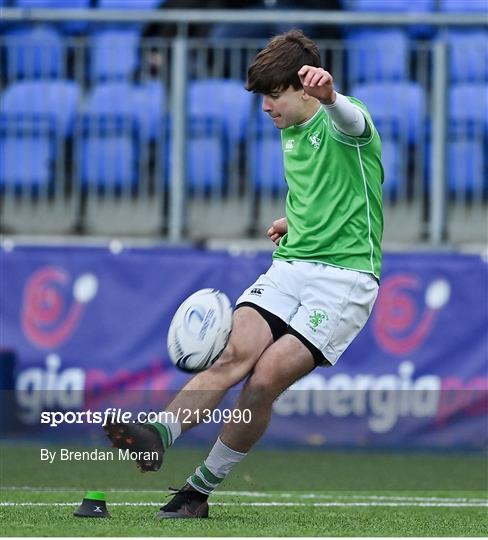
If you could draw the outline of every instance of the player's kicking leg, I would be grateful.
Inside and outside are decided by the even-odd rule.
[[[247,381],[239,396],[236,407],[240,410],[249,409],[251,413],[251,423],[236,422],[225,424],[220,436],[204,463],[187,479],[187,483],[173,498],[170,502],[161,508],[157,517],[161,519],[172,518],[204,518],[208,516],[208,496],[217,488],[234,466],[238,464],[264,433],[269,423],[272,411],[272,404],[279,395],[296,381],[314,369],[315,363],[312,353],[296,336],[286,334],[264,351],[254,368],[254,372]]]
[[[137,464],[142,471],[158,471],[162,464],[164,451],[171,446],[180,434],[198,423],[200,416],[197,411],[207,409],[213,410],[221,401],[227,390],[245,378],[252,370],[264,351],[273,343],[273,336],[269,325],[256,310],[249,307],[242,307],[234,312],[233,328],[228,344],[223,353],[216,363],[207,370],[196,375],[185,385],[165,411],[166,422],[162,423],[109,423],[104,428],[113,445],[117,448],[138,452],[144,459],[138,460]],[[178,410],[185,410],[186,415],[185,423],[181,423],[177,417]],[[186,411],[194,411],[190,416]]]

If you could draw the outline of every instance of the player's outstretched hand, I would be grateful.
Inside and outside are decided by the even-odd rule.
[[[306,93],[311,96],[316,98],[324,104],[330,104],[335,102],[335,92],[333,84],[333,76],[322,68],[305,65],[297,72],[301,83]]]
[[[284,217],[273,221],[272,226],[268,229],[267,234],[270,239],[278,246],[282,237],[287,231],[288,227],[287,226],[287,219],[288,218]]]

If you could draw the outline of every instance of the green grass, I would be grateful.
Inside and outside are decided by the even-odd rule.
[[[186,477],[205,456],[206,452],[176,448],[169,452],[160,473],[139,474],[131,462],[57,462],[51,465],[39,461],[39,447],[1,447],[1,480],[0,515],[2,536],[305,536],[488,536],[487,463],[486,456],[461,454],[409,454],[272,451],[256,450],[237,468],[211,500],[210,520],[166,520],[158,523],[154,517],[160,505],[165,504],[168,486],[180,487]],[[106,491],[111,519],[80,519],[72,516],[87,489]]]

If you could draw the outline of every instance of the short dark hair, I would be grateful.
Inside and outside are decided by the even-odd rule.
[[[294,29],[285,33],[275,36],[264,49],[260,51],[253,62],[249,67],[246,88],[249,91],[262,94],[268,94],[285,90],[290,86],[297,90],[302,88],[298,74],[299,69],[304,65],[320,67],[321,63],[319,49],[313,41],[305,36],[301,30]]]

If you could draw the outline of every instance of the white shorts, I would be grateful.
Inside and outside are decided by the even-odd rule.
[[[335,364],[344,351],[364,326],[371,312],[378,293],[378,283],[372,275],[362,272],[335,267],[324,264],[302,261],[289,261],[275,260],[269,270],[264,274],[237,299],[236,306],[251,305],[256,308],[270,324],[275,340],[285,333],[291,333],[299,339],[311,350],[317,365]],[[267,318],[267,313],[273,314]]]

